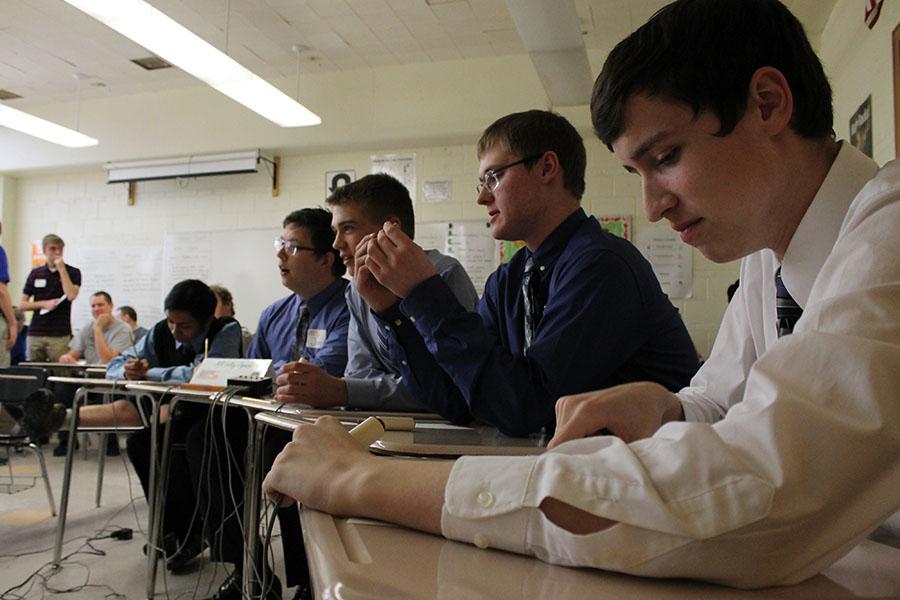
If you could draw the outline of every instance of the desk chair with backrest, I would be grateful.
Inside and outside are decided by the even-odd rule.
[[[14,476],[11,464],[12,455],[8,449],[31,451],[37,457],[45,487],[52,515],[56,516],[57,512],[42,450],[35,438],[40,433],[35,430],[40,427],[41,423],[31,423],[32,417],[28,402],[47,401],[46,394],[52,399],[52,393],[45,389],[47,374],[45,369],[30,367],[9,367],[0,369],[0,402],[16,419],[20,425],[19,430],[8,433],[0,433],[0,446],[6,447],[8,452],[10,489],[14,488]],[[45,398],[38,398],[43,394]]]

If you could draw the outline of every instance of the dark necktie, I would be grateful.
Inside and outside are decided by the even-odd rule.
[[[298,319],[296,331],[296,337],[292,347],[291,356],[293,361],[297,361],[302,357],[306,347],[306,340],[310,321],[309,310],[305,304],[301,307]]]
[[[523,274],[522,285],[522,290],[524,306],[524,348],[527,349],[531,345],[543,308],[539,293],[540,285],[540,270],[534,268],[534,264],[533,257],[529,257],[526,262]]]
[[[791,334],[796,323],[802,315],[802,309],[793,299],[784,285],[780,274],[782,269],[779,267],[775,274],[776,294],[776,307],[777,327],[778,337],[780,337]]]

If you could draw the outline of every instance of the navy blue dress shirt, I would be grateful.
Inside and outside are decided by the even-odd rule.
[[[307,303],[310,315],[306,349],[303,354],[309,362],[323,369],[332,376],[342,377],[347,361],[347,338],[350,316],[345,299],[345,290],[349,281],[339,277],[321,292],[309,299]],[[247,358],[272,358],[274,372],[278,374],[282,365],[292,360],[291,351],[295,340],[299,313],[304,301],[296,294],[292,294],[268,306],[261,314],[257,330],[252,343],[246,354]]]
[[[677,310],[664,294],[648,262],[631,243],[604,231],[595,218],[578,209],[557,227],[533,254],[524,248],[491,275],[475,313],[463,310],[439,276],[426,280],[395,308],[381,315],[396,341],[391,347],[407,385],[424,404],[454,422],[465,423],[473,417],[512,435],[525,435],[554,425],[556,400],[560,397],[635,381],[655,381],[674,391],[686,386],[699,366],[694,346]],[[524,351],[524,310],[521,286],[525,261],[532,256],[541,281],[540,298],[546,300],[530,346]]]

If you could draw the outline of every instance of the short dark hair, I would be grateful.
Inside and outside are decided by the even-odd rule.
[[[283,227],[292,226],[303,227],[308,230],[312,243],[317,255],[322,256],[329,254],[333,254],[332,273],[338,278],[346,272],[346,267],[341,259],[338,251],[332,247],[334,236],[331,226],[331,213],[321,208],[306,208],[291,212],[283,221]]]
[[[349,204],[353,204],[359,207],[375,222],[382,223],[394,218],[399,219],[401,231],[414,240],[415,226],[415,220],[411,197],[406,187],[398,180],[389,174],[381,173],[367,175],[355,181],[338,188],[327,198],[326,203],[330,206]]]
[[[187,279],[176,283],[169,292],[164,301],[164,307],[165,311],[174,310],[186,311],[203,326],[214,316],[216,305],[216,297],[209,287],[202,281],[194,279]]]
[[[108,293],[104,291],[98,291],[92,294],[91,293],[91,297],[100,296],[102,296],[108,304],[112,305],[113,303],[112,299],[109,293]]]
[[[523,158],[554,151],[564,172],[564,188],[580,200],[585,190],[586,154],[583,139],[571,123],[562,116],[550,111],[538,110],[530,110],[504,116],[493,123],[484,131],[477,145],[477,153],[480,158],[491,147],[498,146]],[[536,160],[526,161],[526,165],[534,164]]]
[[[117,308],[120,313],[128,316],[132,321],[137,322],[137,314],[134,308],[128,305],[124,305]]]
[[[622,134],[625,104],[636,93],[687,104],[697,116],[707,109],[720,120],[719,136],[730,134],[746,110],[750,79],[757,69],[768,66],[778,69],[785,77],[793,96],[792,128],[803,138],[818,138],[831,134],[833,122],[831,89],[820,61],[811,47],[801,24],[779,0],[679,0],[661,9],[648,21],[616,46],[609,55],[594,85],[591,101],[591,115],[595,133],[609,147]]]

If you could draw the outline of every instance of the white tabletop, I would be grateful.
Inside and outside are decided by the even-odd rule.
[[[664,600],[769,598],[788,599],[806,598],[820,600],[871,597],[900,598],[900,549],[866,540],[821,574],[798,585],[749,591],[739,590],[700,582],[642,578],[602,571],[554,566],[536,559],[492,549],[481,550],[473,546],[418,532],[369,520],[336,518],[316,511],[301,509],[303,532],[316,598],[353,598],[358,600],[392,598],[416,599],[567,600],[643,599]]]

